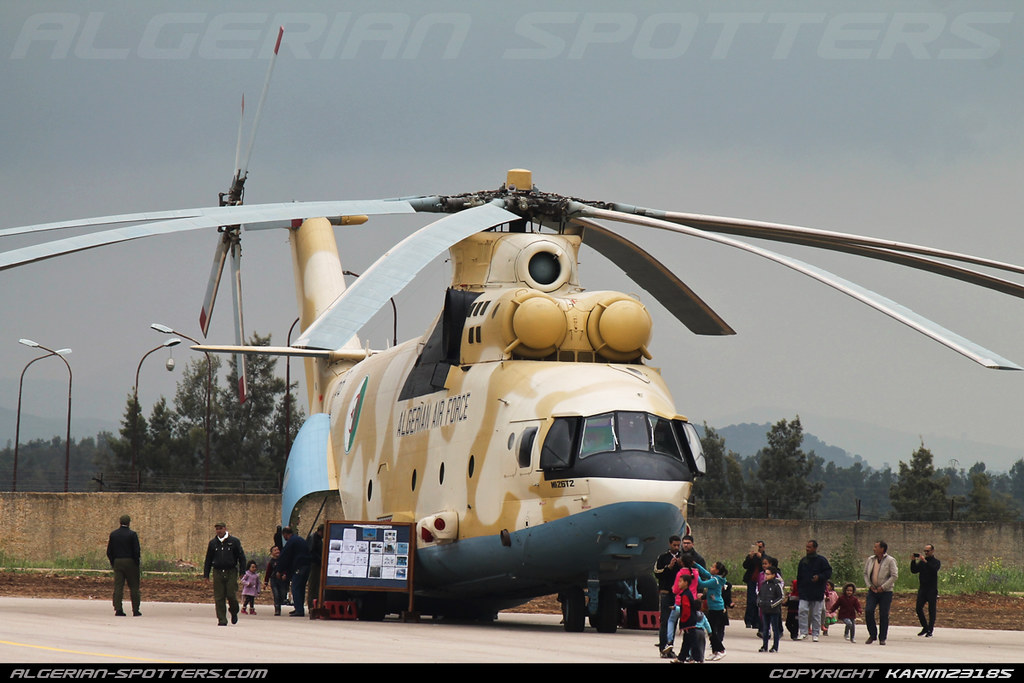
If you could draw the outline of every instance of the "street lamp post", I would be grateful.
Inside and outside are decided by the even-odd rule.
[[[204,352],[207,363],[208,374],[206,388],[206,403],[204,423],[205,437],[204,472],[204,479],[203,490],[206,494],[208,485],[210,462],[210,436],[212,369],[212,361],[208,352]],[[165,325],[154,323],[150,327],[159,332],[166,334],[174,334],[184,338],[199,346],[200,342],[192,337]]]
[[[141,411],[139,406],[138,391],[140,373],[143,362],[151,354],[164,348],[169,348],[177,345],[181,343],[181,339],[177,338],[172,338],[144,354],[140,360],[137,368],[133,390],[132,437],[132,445],[131,476],[136,485],[136,490],[139,490],[139,485],[137,472],[138,450],[138,416]]]
[[[38,348],[48,352],[45,357],[53,355],[60,357],[66,366],[69,374],[68,387],[68,397],[67,420],[65,446],[65,465],[64,492],[68,492],[69,486],[70,454],[70,440],[71,418],[72,394],[72,371],[70,365],[64,355],[65,352],[70,354],[70,349],[53,350],[42,345],[30,339],[19,339],[19,343],[34,348]],[[20,426],[20,390],[19,392],[19,428]]]
[[[17,488],[17,475],[20,437],[20,418],[22,402],[23,381],[28,368],[33,364],[38,361],[58,354],[62,355],[71,353],[72,349],[61,349],[54,353],[47,353],[32,360],[24,367],[19,380],[19,387],[16,420],[16,430],[13,462],[12,483],[12,491],[16,492]]]

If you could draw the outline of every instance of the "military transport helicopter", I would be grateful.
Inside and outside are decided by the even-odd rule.
[[[201,350],[305,357],[310,415],[290,451],[282,497],[283,524],[301,498],[315,492],[338,491],[346,518],[416,523],[416,602],[423,611],[484,615],[553,591],[562,594],[567,631],[582,630],[588,614],[599,631],[615,631],[622,599],[635,596],[636,579],[645,577],[669,535],[682,530],[692,481],[705,467],[696,429],[678,412],[659,372],[648,364],[652,319],[642,301],[624,293],[585,289],[577,268],[578,249],[585,243],[611,259],[696,335],[733,335],[728,324],[656,258],[599,221],[618,221],[680,233],[755,253],[826,283],[989,368],[1020,370],[1019,366],[879,295],[812,266],[736,239],[737,235],[847,252],[929,271],[1021,297],[1024,286],[939,259],[1022,273],[1020,266],[917,245],[757,221],[663,211],[557,195],[536,189],[529,171],[515,169],[498,189],[446,196],[237,206],[116,216],[11,229],[3,235],[78,226],[133,222],[139,224],[0,253],[0,270],[101,245],[171,232],[239,225],[248,230],[279,228],[289,231],[303,333],[291,347],[201,346]],[[439,314],[424,335],[379,352],[360,345],[359,329],[425,266],[447,249],[454,271]],[[347,287],[334,234],[335,225],[361,224],[373,216],[412,213],[445,214],[396,245]],[[392,608],[379,593],[363,606],[366,615],[381,615]]]

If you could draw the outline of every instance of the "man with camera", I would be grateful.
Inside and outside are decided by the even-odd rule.
[[[910,571],[919,575],[919,587],[916,604],[916,612],[922,627],[917,636],[932,637],[935,623],[938,592],[937,581],[937,575],[942,563],[934,555],[934,546],[928,543],[924,547],[924,557],[919,553],[914,553],[911,562]],[[924,610],[925,603],[928,605],[928,617],[926,621]]]
[[[675,605],[675,596],[673,589],[676,576],[682,565],[680,554],[681,539],[678,535],[674,535],[669,538],[669,549],[657,558],[654,569],[654,573],[658,584],[660,619],[658,648],[664,659],[672,656],[671,651],[667,644],[669,642],[667,628],[669,617]]]

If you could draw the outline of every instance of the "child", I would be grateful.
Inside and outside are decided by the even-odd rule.
[[[241,578],[243,602],[242,613],[246,613],[255,615],[254,599],[260,593],[260,579],[257,568],[257,563],[253,560],[248,563],[248,567],[246,572]]]
[[[706,615],[702,612],[698,612],[696,626],[693,632],[694,636],[691,652],[691,662],[696,663],[703,663],[707,640],[711,637],[712,629]]]
[[[822,634],[828,636],[828,626],[837,622],[837,610],[836,603],[839,597],[831,580],[826,581],[826,590],[824,596],[822,627]]]
[[[782,581],[778,578],[775,567],[768,567],[764,572],[765,580],[758,592],[757,603],[761,613],[762,646],[758,652],[777,653],[782,629],[781,606],[785,598]],[[769,631],[773,637],[773,645],[769,651],[768,647]]]
[[[698,586],[705,591],[707,606],[706,620],[709,624],[709,637],[712,647],[712,654],[711,661],[716,661],[724,657],[726,653],[723,641],[727,614],[723,593],[728,583],[725,577],[727,569],[722,562],[716,562],[709,571],[699,564],[695,565],[699,575]]]
[[[677,658],[671,661],[678,663],[684,663],[692,654],[694,648],[695,632],[698,610],[690,589],[690,585],[693,580],[692,575],[685,566],[678,574],[673,590],[676,595],[676,606],[673,611],[674,621],[670,618],[670,626],[674,632],[674,624],[678,623],[679,627],[683,632],[683,640]]]
[[[762,570],[758,573],[757,582],[757,592],[759,593],[765,581],[765,572],[769,567],[773,568],[774,573],[781,582],[782,574],[778,567],[778,560],[766,555],[762,558]],[[759,625],[756,637],[761,638],[763,635]],[[759,624],[763,615],[759,612]]]
[[[786,628],[789,632],[792,640],[796,640],[800,637],[799,630],[799,598],[797,584],[795,578],[791,583],[790,592],[786,601],[787,613],[785,624]]]
[[[843,593],[836,600],[837,618],[845,624],[844,639],[848,639],[851,643],[855,643],[855,618],[862,612],[859,600],[855,595],[856,589],[853,583],[848,583],[843,586]]]

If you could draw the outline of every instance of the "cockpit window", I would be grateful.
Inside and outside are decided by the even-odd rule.
[[[545,437],[541,453],[541,468],[548,470],[566,469],[572,465],[572,456],[576,441],[576,437],[580,420],[574,417],[556,418]]]
[[[703,474],[706,472],[706,459],[702,449],[702,445],[701,440],[695,428],[692,424],[687,422],[677,421],[684,435],[693,461],[691,465],[695,468],[698,473]]]
[[[651,438],[647,414],[635,412],[621,412],[616,414],[620,437],[620,445],[622,450],[641,450],[645,451],[651,449]]]
[[[700,449],[700,440],[692,426],[682,420],[673,420],[638,411],[615,411],[584,417],[555,417],[545,436],[541,449],[540,466],[547,478],[586,477],[622,477],[627,478],[689,481],[697,473],[703,471],[703,454]]]
[[[650,415],[653,437],[653,450],[662,454],[681,459],[680,447],[673,429],[671,421],[654,415]]]
[[[585,419],[579,457],[584,458],[597,453],[612,451],[616,450],[616,436],[613,414],[603,414]]]
[[[684,448],[678,440],[685,437],[674,428],[671,420],[647,413],[622,411],[597,415],[584,418],[556,418],[545,441],[545,450],[549,451],[545,462],[562,467],[570,467],[574,456],[581,460],[596,454],[620,451],[637,451],[658,453],[682,461]],[[573,447],[578,442],[578,449]],[[578,428],[580,433],[574,433]]]

